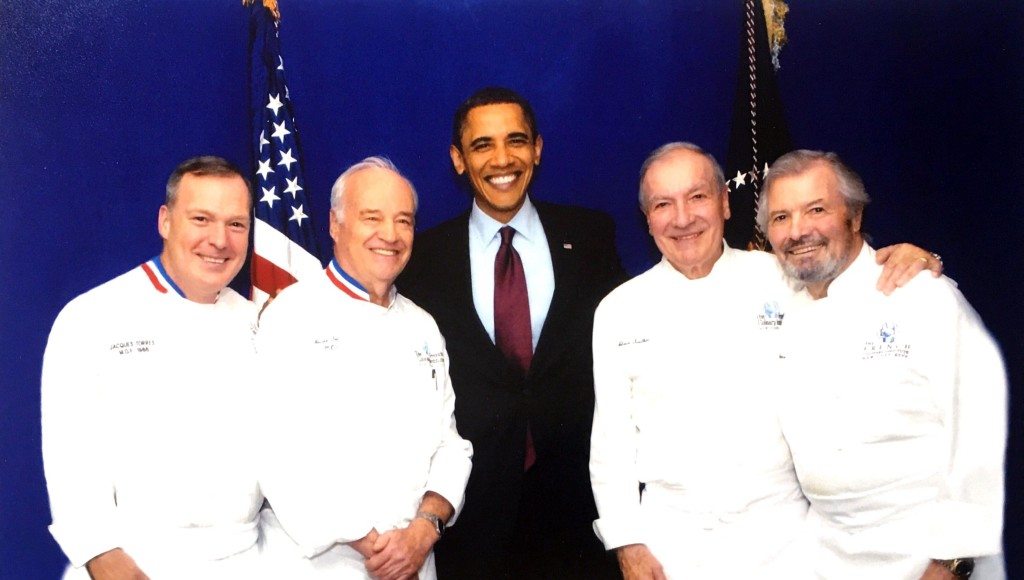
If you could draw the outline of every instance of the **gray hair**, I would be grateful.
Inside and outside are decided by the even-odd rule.
[[[383,156],[371,156],[349,167],[335,181],[331,189],[331,211],[339,223],[342,219],[343,200],[349,178],[354,174],[362,170],[376,168],[391,171],[406,182],[412,193],[414,208],[414,214],[418,209],[418,196],[415,188],[409,179],[400,172],[391,160]]]
[[[670,142],[655,149],[644,161],[640,169],[638,202],[642,211],[646,212],[646,193],[643,186],[646,176],[651,166],[658,161],[677,151],[688,151],[703,156],[712,166],[715,181],[714,185],[717,192],[722,192],[725,188],[724,174],[721,167],[713,156],[695,144],[687,142]]]
[[[177,166],[170,176],[166,185],[165,206],[172,207],[176,200],[181,179],[186,175],[225,177],[237,176],[245,183],[247,190],[251,192],[251,188],[249,182],[235,165],[223,158],[216,156],[198,156],[186,160]],[[250,209],[253,203],[250,194]]]
[[[779,179],[800,175],[818,164],[824,164],[831,168],[837,179],[838,191],[843,198],[850,216],[861,215],[870,198],[860,177],[842,162],[836,153],[811,150],[797,150],[784,155],[771,164],[763,184],[762,191],[757,210],[756,220],[762,232],[767,232],[768,218],[767,196],[775,182]]]

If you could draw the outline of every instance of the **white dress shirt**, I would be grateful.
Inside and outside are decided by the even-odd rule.
[[[533,346],[535,350],[552,298],[555,285],[552,261],[547,239],[537,211],[527,196],[522,207],[508,224],[502,224],[484,213],[474,200],[469,219],[469,250],[474,304],[479,317],[490,338],[494,342],[494,262],[501,243],[500,229],[507,225],[517,230],[512,242],[522,261],[528,290]]]

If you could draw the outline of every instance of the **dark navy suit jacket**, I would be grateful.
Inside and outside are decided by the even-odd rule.
[[[474,444],[473,468],[467,488],[465,504],[457,523],[436,547],[440,578],[485,578],[505,576],[584,577],[606,576],[607,560],[591,526],[597,516],[589,481],[589,443],[594,403],[591,344],[594,309],[602,298],[626,278],[614,244],[614,223],[607,214],[582,208],[533,201],[548,240],[556,286],[527,376],[510,365],[490,339],[474,308],[470,270],[468,232],[469,211],[416,236],[411,261],[396,284],[399,291],[432,314],[445,337],[456,398],[455,412],[459,433]],[[523,472],[526,431],[529,422],[538,460],[528,473]]]

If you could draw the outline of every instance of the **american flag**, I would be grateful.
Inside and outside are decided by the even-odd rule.
[[[253,300],[258,304],[304,276],[322,273],[323,267],[319,258],[320,250],[305,187],[293,107],[285,80],[283,60],[280,53],[279,23],[271,12],[257,1],[250,4],[250,99],[252,126],[252,180],[255,198],[253,238],[253,255],[251,269]]]

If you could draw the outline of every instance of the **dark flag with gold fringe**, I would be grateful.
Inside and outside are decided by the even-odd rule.
[[[306,189],[299,139],[291,97],[284,76],[284,64],[280,49],[280,14],[276,0],[242,0],[250,6],[250,100],[252,167],[251,179],[254,191],[253,255],[251,264],[252,298],[259,304],[305,275],[322,275],[319,245]]]
[[[793,148],[786,122],[775,76],[779,66],[778,54],[785,41],[784,19],[788,8],[782,0],[744,0],[744,24],[742,33],[738,82],[728,154],[724,169],[730,196],[731,217],[726,223],[726,239],[731,247],[754,249],[766,249],[765,237],[755,224],[756,207],[761,193],[761,184],[770,163]]]

